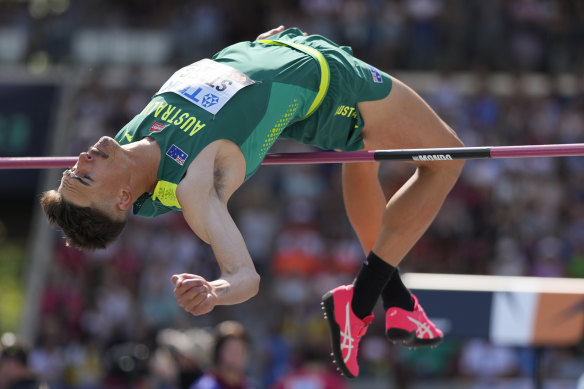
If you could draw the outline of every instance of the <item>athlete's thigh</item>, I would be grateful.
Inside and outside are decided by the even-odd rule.
[[[416,92],[402,82],[392,77],[393,85],[390,94],[381,100],[361,102],[357,104],[365,125],[361,133],[368,148],[377,149],[416,148],[451,147],[458,147],[463,145],[455,133]]]

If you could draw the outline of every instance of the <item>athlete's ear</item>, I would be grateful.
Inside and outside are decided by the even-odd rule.
[[[129,187],[124,187],[126,188],[122,188],[118,199],[117,205],[120,210],[125,211],[126,211],[132,207],[133,202],[133,198],[132,193]]]

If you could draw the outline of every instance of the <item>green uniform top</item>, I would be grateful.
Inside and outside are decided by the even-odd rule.
[[[145,193],[134,203],[134,213],[141,216],[153,217],[171,210],[181,210],[175,194],[177,185],[186,173],[189,165],[202,149],[215,140],[228,139],[239,146],[246,160],[246,180],[254,173],[270,148],[279,136],[290,138],[325,149],[357,150],[362,147],[362,139],[359,134],[362,124],[356,105],[357,101],[376,100],[388,94],[391,87],[390,77],[376,70],[355,69],[369,66],[352,57],[349,51],[319,36],[304,37],[299,29],[289,29],[267,41],[257,42],[243,42],[227,47],[213,57],[213,61],[204,60],[179,70],[161,89],[144,109],[117,133],[115,139],[122,145],[150,136],[158,142],[161,150],[161,160],[158,172],[158,183],[153,193]],[[372,82],[374,93],[364,90],[362,76],[375,77],[373,71],[378,72],[380,82]],[[235,84],[240,89],[233,91]]]

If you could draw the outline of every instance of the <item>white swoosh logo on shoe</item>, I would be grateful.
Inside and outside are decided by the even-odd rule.
[[[429,323],[424,323],[416,320],[413,318],[409,316],[406,317],[417,326],[416,333],[417,337],[420,338],[424,338],[427,334],[429,339],[433,339],[435,337],[434,336],[428,324]]]
[[[348,350],[347,354],[344,359],[344,362],[347,362],[349,360],[352,350],[354,347],[353,342],[354,344],[354,339],[352,336],[350,326],[350,301],[346,305],[346,310],[345,327],[341,333],[342,340],[340,345],[341,349],[341,353],[346,349]]]

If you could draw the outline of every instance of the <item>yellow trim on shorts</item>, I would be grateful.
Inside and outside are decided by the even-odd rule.
[[[269,40],[261,40],[258,42],[269,44],[292,47],[297,49],[310,55],[315,59],[316,59],[320,67],[321,73],[321,78],[318,92],[306,115],[302,118],[304,119],[308,118],[320,105],[326,95],[330,81],[330,69],[328,63],[321,52],[311,47],[289,41]]]

